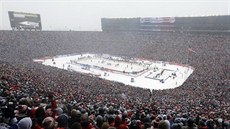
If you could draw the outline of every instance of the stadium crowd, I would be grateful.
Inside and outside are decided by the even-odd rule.
[[[193,129],[226,129],[230,127],[230,71],[230,37],[228,33],[213,33],[147,32],[57,32],[53,31],[29,32],[7,31],[0,31],[0,102],[1,110],[0,129],[8,128],[17,129],[94,129],[144,129],[148,128],[157,129],[180,129],[184,128]],[[86,53],[84,52],[97,53],[104,53],[115,55],[165,61],[181,64],[188,64],[196,68],[193,73],[183,85],[175,89],[161,90],[152,90],[139,88],[126,85],[83,74],[63,70],[47,66],[33,62],[33,59],[48,56],[77,53]]]

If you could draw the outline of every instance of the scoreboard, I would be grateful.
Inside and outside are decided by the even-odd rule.
[[[10,11],[8,12],[9,16],[10,24],[12,29],[15,30],[36,30],[34,31],[38,30],[40,31],[42,30],[41,19],[40,14],[27,13],[23,12],[18,12]]]

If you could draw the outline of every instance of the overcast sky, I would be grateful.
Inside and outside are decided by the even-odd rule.
[[[37,13],[41,15],[42,24],[43,30],[88,30],[90,31],[101,30],[101,18],[116,18],[139,17],[156,17],[173,16],[171,17],[180,16],[196,16],[219,15],[230,15],[230,0],[157,0],[159,1],[153,0],[0,0],[0,29],[11,29],[8,16],[8,11],[15,11],[22,12]]]

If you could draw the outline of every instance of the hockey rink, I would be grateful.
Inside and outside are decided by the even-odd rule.
[[[177,87],[181,86],[192,73],[195,69],[193,67],[185,65],[159,61],[154,61],[139,59],[128,58],[124,57],[120,57],[104,54],[72,54],[70,55],[61,55],[53,57],[46,57],[39,59],[34,59],[34,62],[42,63],[42,64],[66,70],[88,74],[109,80],[124,83],[124,84],[143,88],[159,90],[160,89],[168,89]]]

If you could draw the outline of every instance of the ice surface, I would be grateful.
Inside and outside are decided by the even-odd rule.
[[[106,58],[110,58],[113,60],[102,58],[101,59],[101,55],[91,54],[77,54],[75,55],[61,55],[53,57],[47,57],[39,59],[36,59],[33,61],[42,63],[42,64],[60,68],[61,69],[69,70],[84,73],[92,74],[101,78],[107,79],[108,80],[120,82],[129,85],[143,88],[154,89],[168,89],[177,87],[182,85],[185,81],[192,73],[194,69],[190,66],[178,64],[168,63],[170,62],[153,61],[137,59],[127,60],[126,57],[124,62],[124,58],[106,55]],[[131,78],[133,78],[135,82],[131,82]],[[136,71],[137,73],[132,74],[132,71]],[[101,69],[103,66],[103,70]],[[82,59],[80,58],[85,57]],[[75,63],[72,62],[75,61]]]

